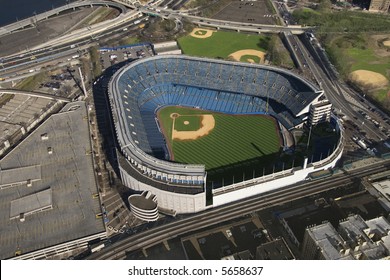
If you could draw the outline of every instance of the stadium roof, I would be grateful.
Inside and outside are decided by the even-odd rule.
[[[49,189],[45,190],[25,196],[11,201],[10,212],[10,219],[12,219],[31,214],[35,213],[49,209],[52,209],[52,191],[49,187]]]
[[[3,188],[10,187],[16,184],[20,184],[28,182],[32,182],[37,180],[41,180],[41,166],[39,165],[33,165],[31,166],[20,167],[4,170],[0,170],[0,188]]]
[[[93,197],[98,191],[93,164],[86,106],[84,102],[77,102],[66,105],[62,111],[50,117],[14,149],[0,161],[0,173],[2,188],[0,188],[0,259],[12,258],[17,250],[24,254],[82,238],[104,233],[105,229],[102,219],[96,219],[96,214],[101,212],[99,199]],[[24,212],[24,221],[18,218]]]

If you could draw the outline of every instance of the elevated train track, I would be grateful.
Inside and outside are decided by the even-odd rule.
[[[125,259],[127,251],[128,252],[158,244],[165,240],[171,239],[177,236],[217,224],[226,221],[249,214],[256,211],[322,192],[353,183],[356,178],[362,178],[369,175],[388,170],[390,166],[390,160],[374,164],[369,167],[365,166],[361,168],[350,171],[345,171],[326,180],[317,180],[302,184],[293,185],[277,191],[268,193],[224,206],[208,210],[168,224],[157,227],[129,236],[106,248],[99,252],[89,256],[88,259]]]

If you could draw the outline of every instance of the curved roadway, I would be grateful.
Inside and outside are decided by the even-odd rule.
[[[119,3],[111,1],[87,0],[88,1],[75,2],[59,7],[43,13],[39,14],[33,16],[16,22],[2,27],[0,27],[0,37],[18,30],[36,23],[42,20],[46,19],[51,16],[56,15],[67,10],[73,10],[78,7],[100,5],[113,7],[119,9],[123,13],[127,12],[127,8],[123,5]]]

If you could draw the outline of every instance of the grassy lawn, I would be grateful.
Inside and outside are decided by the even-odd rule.
[[[5,104],[12,99],[14,95],[8,94],[4,94],[0,96],[0,106],[4,105]]]
[[[47,73],[45,72],[41,72],[37,74],[26,78],[24,79],[16,85],[16,88],[19,89],[28,91],[32,91],[36,89],[47,77]]]
[[[351,72],[358,70],[365,70],[375,72],[381,74],[390,80],[390,55],[382,42],[388,38],[387,34],[378,34],[374,35],[364,34],[354,34],[335,35],[330,35],[325,38],[324,43],[331,60],[336,66],[344,79],[348,80]],[[387,87],[381,88],[367,88],[357,85],[363,93],[361,94],[366,94],[379,106],[386,110],[390,110],[390,98],[386,95],[390,90],[390,83]]]
[[[390,93],[390,88],[386,89],[382,89],[375,92],[372,96],[374,99],[382,104],[384,104],[389,99],[388,94],[389,91]]]
[[[308,26],[316,26],[316,34],[322,33],[327,34],[335,32],[345,33],[346,32],[354,32],[358,33],[363,32],[386,32],[390,31],[390,18],[386,14],[370,13],[355,11],[346,11],[348,10],[338,11],[331,10],[321,11],[305,8],[301,9],[295,9],[293,13],[294,18],[298,21],[298,24],[304,24]]]
[[[280,146],[280,140],[275,125],[275,121],[271,118],[258,115],[231,115],[216,113],[188,108],[178,107],[173,106],[164,108],[159,111],[159,119],[165,132],[168,142],[172,147],[174,157],[177,162],[200,164],[205,164],[207,170],[233,165],[251,160],[260,158],[278,153]],[[172,120],[169,116],[173,113],[179,113],[180,115],[207,114],[213,113],[215,121],[215,128],[207,135],[195,140],[171,140],[171,134]]]
[[[346,50],[347,55],[352,59],[353,63],[351,63],[351,72],[357,70],[363,69],[379,73],[390,78],[388,73],[389,69],[390,61],[390,57],[380,57],[375,54],[373,49],[362,49],[352,48]]]
[[[203,39],[199,38],[195,38],[189,35],[178,39],[178,43],[185,54],[194,56],[214,58],[221,58],[226,59],[232,53],[244,49],[252,49],[266,52],[267,47],[268,45],[269,37],[264,35],[251,35],[242,33],[218,31],[219,32],[213,32],[213,36]]]

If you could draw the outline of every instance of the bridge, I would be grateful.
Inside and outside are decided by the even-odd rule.
[[[92,0],[88,0],[86,1],[80,1],[68,4],[51,10],[40,14],[37,14],[33,16],[16,22],[2,27],[0,27],[0,37],[11,33],[15,31],[29,26],[34,26],[38,22],[42,20],[46,19],[54,15],[57,15],[62,12],[69,10],[75,10],[76,8],[88,6],[92,7],[95,6],[102,6],[111,7],[115,8],[119,10],[124,14],[128,9],[127,7],[117,2],[110,1]]]
[[[166,19],[170,18],[173,19],[175,18],[178,19],[184,18],[195,24],[199,26],[207,27],[217,29],[230,30],[240,32],[263,33],[271,33],[290,32],[293,34],[301,34],[308,30],[313,28],[311,27],[303,27],[299,25],[293,25],[283,26],[277,25],[255,24],[250,24],[246,23],[207,18],[191,15],[185,13],[181,11],[152,7],[148,7],[144,6],[137,9],[144,14],[150,15],[154,15]]]

